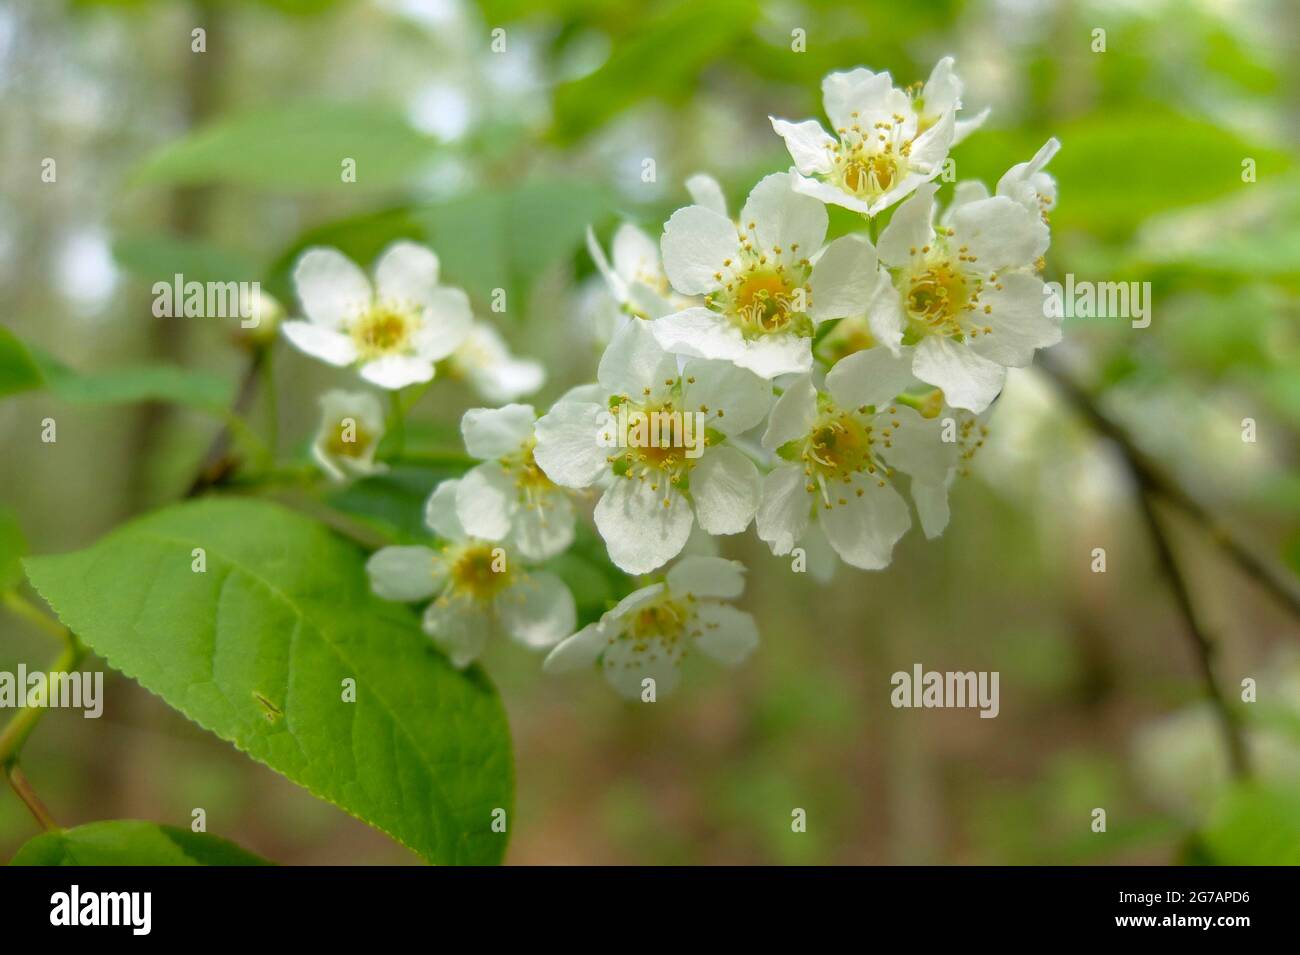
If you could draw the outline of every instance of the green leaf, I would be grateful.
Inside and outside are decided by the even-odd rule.
[[[234,385],[228,378],[175,366],[157,364],[133,366],[94,373],[78,373],[50,356],[38,353],[36,358],[51,391],[59,398],[73,404],[96,405],[128,403],[153,400],[177,403],[222,414],[232,404]]]
[[[444,480],[461,476],[467,470],[466,466],[449,463],[442,467],[394,465],[389,471],[357,480],[329,495],[326,500],[329,505],[363,522],[396,543],[428,543],[432,535],[424,520],[425,504],[436,486]]]
[[[456,671],[424,635],[411,608],[378,599],[369,592],[362,552],[313,521],[266,501],[214,499],[177,505],[125,525],[85,551],[24,561],[31,582],[65,623],[100,656],[205,728],[312,792],[386,832],[431,862],[484,864],[501,861],[507,838],[490,830],[494,809],[512,810],[513,775],[508,728],[500,699],[481,670]],[[205,549],[206,573],[190,569],[195,547]],[[344,680],[355,680],[355,702],[343,701]]]
[[[1218,803],[1201,835],[1201,842],[1210,855],[1219,865],[1300,865],[1300,792],[1266,788],[1256,785],[1243,785],[1229,790]]]
[[[21,581],[24,576],[20,560],[27,550],[27,543],[16,515],[11,508],[0,505],[0,592],[10,589]]]
[[[264,866],[270,863],[230,842],[212,835],[136,820],[98,821],[71,829],[43,833],[21,847],[8,864],[12,866]]]
[[[183,275],[186,281],[208,282],[253,281],[258,275],[257,265],[242,251],[182,236],[162,234],[134,234],[121,237],[114,241],[112,250],[115,260],[134,275],[150,284],[160,281],[171,283],[175,274]]]
[[[0,397],[7,395],[40,388],[44,382],[40,369],[31,353],[21,340],[6,328],[0,326]]]
[[[219,183],[290,192],[300,192],[339,187],[348,189],[386,187],[407,180],[432,156],[437,141],[413,130],[396,110],[374,105],[307,102],[259,109],[225,117],[167,145],[152,155],[136,173],[135,180],[149,185]],[[356,160],[356,182],[342,182],[343,160]]]

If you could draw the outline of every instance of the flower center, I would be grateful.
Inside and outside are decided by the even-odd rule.
[[[837,130],[839,141],[833,148],[833,163],[832,180],[847,192],[858,197],[870,199],[878,197],[903,180],[908,171],[908,158],[916,131],[909,137],[903,116],[895,115],[889,120],[874,122],[869,129],[859,124],[859,113],[852,113],[853,124]]]
[[[827,405],[808,434],[799,453],[807,480],[805,490],[810,494],[820,497],[826,509],[847,503],[847,491],[843,486],[852,484],[857,476],[866,475],[873,476],[882,487],[892,472],[878,457],[880,450],[890,448],[891,426],[896,427],[896,423],[890,422],[881,427],[876,417],[868,414],[867,409],[843,410]],[[855,496],[863,496],[862,488],[856,487],[852,489]]]
[[[480,600],[489,600],[505,587],[510,578],[504,551],[489,543],[473,543],[467,545],[456,554],[450,564],[450,579],[454,590]]]
[[[991,332],[990,328],[980,326],[976,320],[979,313],[990,314],[991,306],[979,302],[987,280],[975,268],[976,256],[970,254],[964,245],[953,255],[946,246],[946,239],[941,232],[937,248],[911,249],[915,264],[901,276],[899,285],[908,319],[903,342],[913,344],[930,334],[940,334],[957,341]],[[986,278],[998,288],[995,274]]]
[[[352,417],[339,420],[331,431],[326,446],[328,452],[336,457],[361,458],[373,440],[373,436],[361,426],[360,422]]]
[[[364,360],[401,352],[407,345],[416,325],[415,315],[410,311],[387,303],[380,303],[371,307],[350,324],[348,331],[360,356]]]
[[[811,303],[811,290],[806,283],[811,269],[806,259],[790,264],[782,260],[781,250],[775,249],[771,255],[747,252],[747,266],[735,272],[720,292],[706,296],[706,306],[723,309],[746,338],[757,338],[770,334],[792,332],[805,336],[811,334],[811,324],[805,315]]]

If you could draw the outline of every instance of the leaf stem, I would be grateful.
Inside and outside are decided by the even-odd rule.
[[[60,640],[66,644],[70,635],[68,630],[41,610],[16,590],[5,592],[0,600],[7,609]]]
[[[27,706],[20,709],[0,731],[0,767],[7,767],[16,761],[25,741],[49,707],[44,704],[39,706]],[[50,675],[68,672],[78,664],[86,649],[70,632],[64,629],[68,644],[62,653],[50,667]]]
[[[41,826],[47,831],[58,831],[60,828],[43,802],[34,791],[25,775],[16,764],[11,764],[6,769],[6,775],[10,784],[14,791],[31,812]]]

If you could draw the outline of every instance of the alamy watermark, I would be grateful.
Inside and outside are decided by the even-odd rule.
[[[84,709],[83,718],[96,719],[103,714],[103,672],[58,672],[28,671],[24,664],[19,664],[16,672],[0,671],[0,708],[69,708]]]
[[[911,673],[899,671],[891,675],[891,705],[896,708],[978,708],[980,718],[996,718],[1000,712],[999,671],[925,671],[921,663],[916,663]]]
[[[706,443],[707,414],[700,412],[630,409],[625,401],[619,407],[617,412],[604,412],[598,430],[598,444],[605,448],[682,448],[686,458],[697,458],[703,453]]]
[[[1044,283],[1044,314],[1051,318],[1116,318],[1129,319],[1134,329],[1145,329],[1151,324],[1151,282],[1108,282],[1076,281],[1073,273],[1067,273],[1065,283],[1049,282]]]
[[[171,282],[160,281],[151,286],[154,297],[152,312],[155,317],[188,317],[239,318],[242,328],[256,328],[261,322],[262,300],[260,282],[213,281],[201,282],[193,280],[186,281],[181,273],[176,273]]]

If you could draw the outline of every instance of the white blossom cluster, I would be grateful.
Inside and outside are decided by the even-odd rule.
[[[759,642],[753,617],[729,605],[743,590],[744,568],[732,560],[690,554],[576,633],[573,598],[554,575],[537,567],[571,544],[580,500],[595,498],[594,521],[614,564],[631,576],[657,573],[681,554],[692,534],[736,535],[752,527],[775,555],[828,550],[856,569],[882,570],[915,516],[928,539],[941,534],[948,520],[948,487],[986,435],[984,421],[1010,367],[1021,367],[1062,336],[1040,279],[1056,185],[1043,169],[1060,144],[1054,140],[1001,177],[992,193],[980,182],[959,181],[942,210],[935,201],[950,149],[985,119],[960,119],[962,86],[947,57],[920,88],[899,89],[888,74],[861,69],[828,75],[821,86],[829,130],[816,120],[770,122],[789,150],[794,168],[759,180],[734,219],[717,182],[698,174],[686,183],[694,203],[671,214],[658,244],[631,223],[618,227],[608,257],[589,232],[589,250],[621,314],[591,383],[571,389],[541,415],[524,403],[470,410],[461,424],[468,454],[482,462],[458,481],[443,483],[429,502],[428,523],[445,548],[386,548],[368,565],[376,593],[401,601],[429,599],[428,630],[459,666],[472,661],[495,628],[535,647],[549,647],[548,672],[596,663],[624,696],[644,695],[649,678],[660,693],[675,686],[681,661],[695,648],[729,666],[741,663]],[[373,290],[362,273],[336,253],[311,249],[297,265],[298,290],[310,322],[286,323],[285,332],[298,347],[336,365],[358,365],[363,378],[390,389],[430,378],[434,363],[456,353],[474,327],[465,295],[437,284],[437,259],[426,249],[400,242],[379,261]],[[828,203],[860,213],[864,230],[828,240]]]

